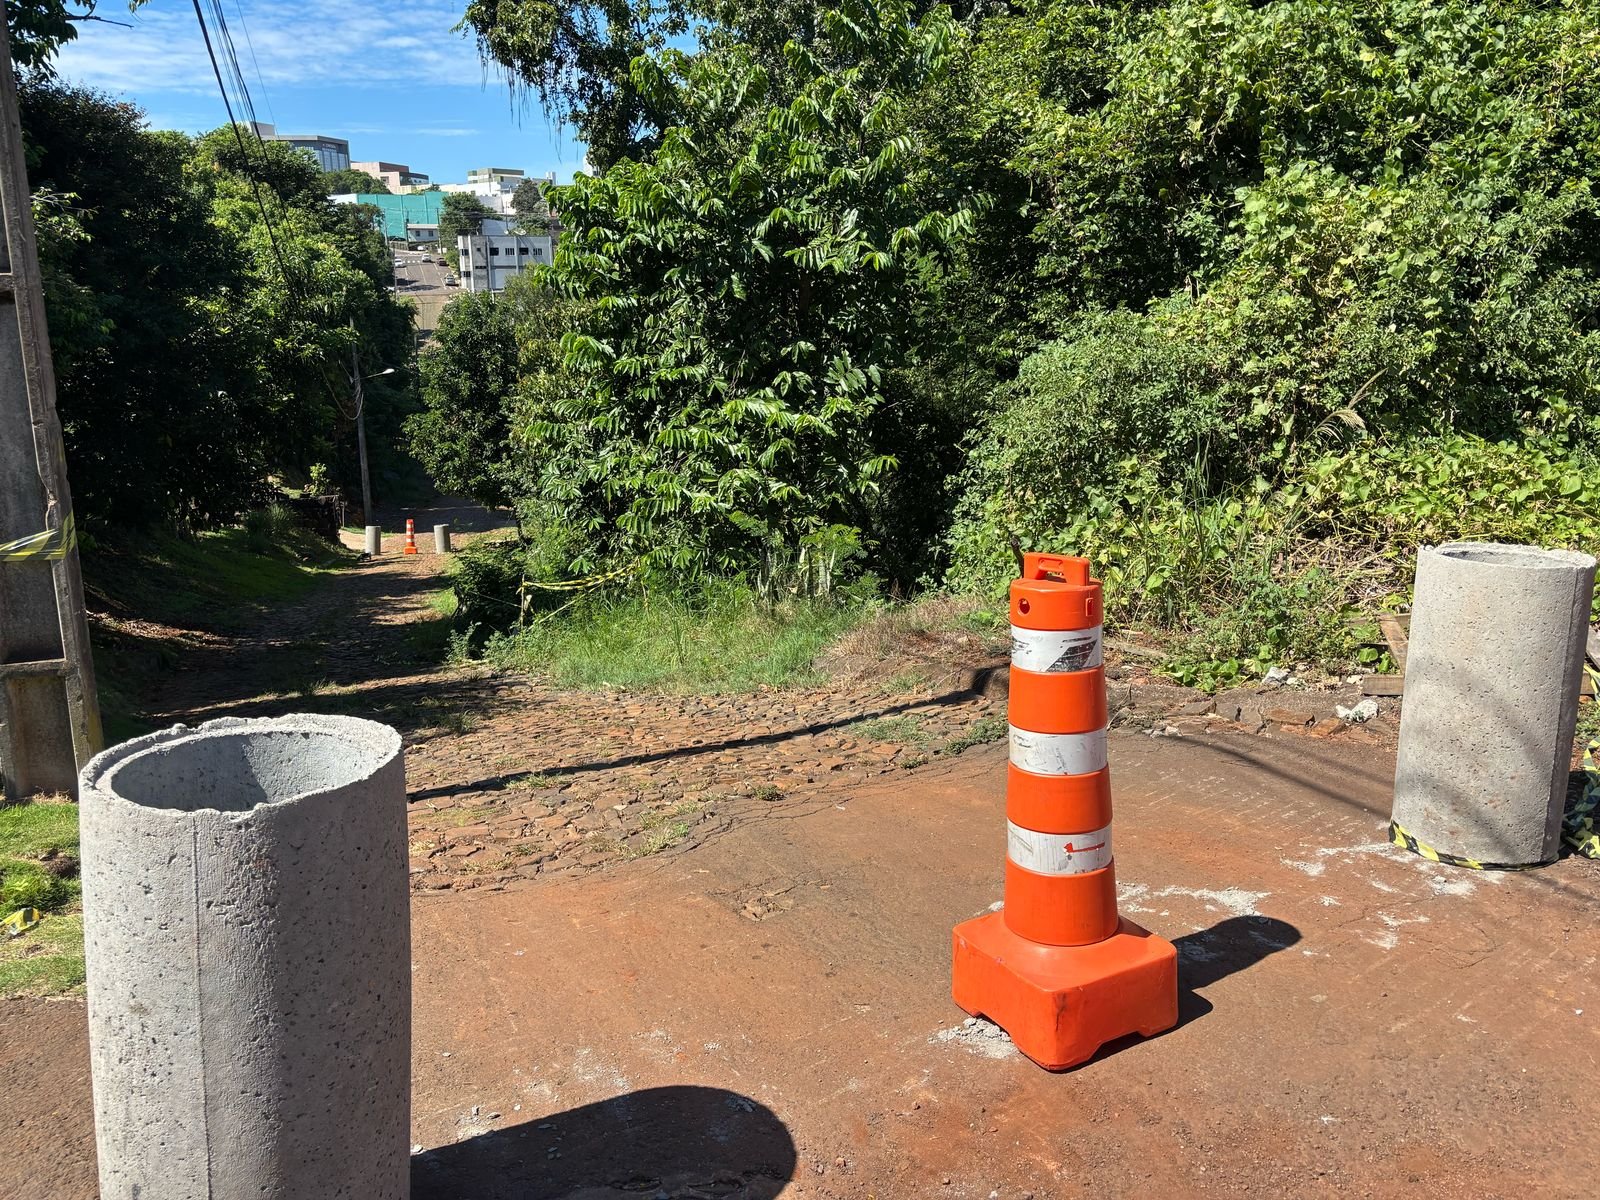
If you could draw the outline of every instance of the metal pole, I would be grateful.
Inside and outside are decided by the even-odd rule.
[[[101,748],[102,738],[70,494],[55,399],[55,389],[8,32],[0,20],[0,214],[5,230],[0,242],[0,548],[0,697],[0,794],[13,802],[36,792],[57,791],[76,795],[78,768]]]

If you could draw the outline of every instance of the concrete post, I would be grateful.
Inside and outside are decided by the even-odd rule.
[[[450,535],[450,528],[448,524],[434,525],[434,535],[436,552],[440,554],[447,554],[451,552]]]
[[[296,715],[179,726],[124,743],[95,757],[83,770],[80,818],[91,1056],[101,1194],[111,1200],[405,1199],[409,1196],[410,964],[405,791],[400,737],[388,726],[347,717]]]
[[[1393,819],[1402,832],[1440,853],[1494,865],[1523,865],[1553,860],[1557,856],[1596,561],[1585,554],[1489,543],[1452,543],[1419,553],[1397,764]]]
[[[381,527],[368,524],[365,528],[365,551],[368,556],[375,557],[381,553]]]

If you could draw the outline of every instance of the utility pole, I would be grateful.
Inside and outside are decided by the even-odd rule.
[[[373,511],[370,484],[365,423],[364,384],[365,380],[395,374],[395,368],[389,367],[365,376],[361,373],[358,336],[353,320],[351,326],[353,338],[351,349],[351,366],[350,371],[355,407],[355,417],[362,496],[362,506],[363,526],[371,524]]]
[[[372,523],[372,506],[366,438],[364,404],[364,382],[360,368],[357,344],[353,342],[351,349],[351,374],[354,394],[355,414],[362,499],[362,523],[364,527]]]
[[[55,409],[55,389],[8,32],[0,22],[0,216],[5,232],[0,241],[0,796],[13,803],[39,792],[77,793],[77,771],[103,744],[60,426]]]

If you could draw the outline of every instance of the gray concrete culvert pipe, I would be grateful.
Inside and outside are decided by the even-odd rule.
[[[1417,848],[1474,865],[1515,866],[1548,862],[1557,857],[1596,566],[1595,559],[1585,554],[1492,543],[1452,543],[1419,551],[1396,771],[1392,834],[1408,835]]]
[[[373,525],[367,525],[364,531],[365,536],[364,551],[369,557],[377,557],[382,553],[381,527]]]
[[[108,1200],[404,1200],[409,1194],[410,952],[404,776],[399,735],[388,726],[347,717],[298,715],[178,726],[122,744],[93,758],[81,774],[81,843],[91,1057],[101,1194]]]
[[[433,528],[435,543],[435,549],[438,554],[447,554],[451,552],[450,528],[449,524],[437,524]]]

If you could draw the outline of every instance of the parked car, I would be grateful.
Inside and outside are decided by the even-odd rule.
[[[459,279],[454,276],[447,276],[445,280],[445,286],[450,287],[459,287]]]

